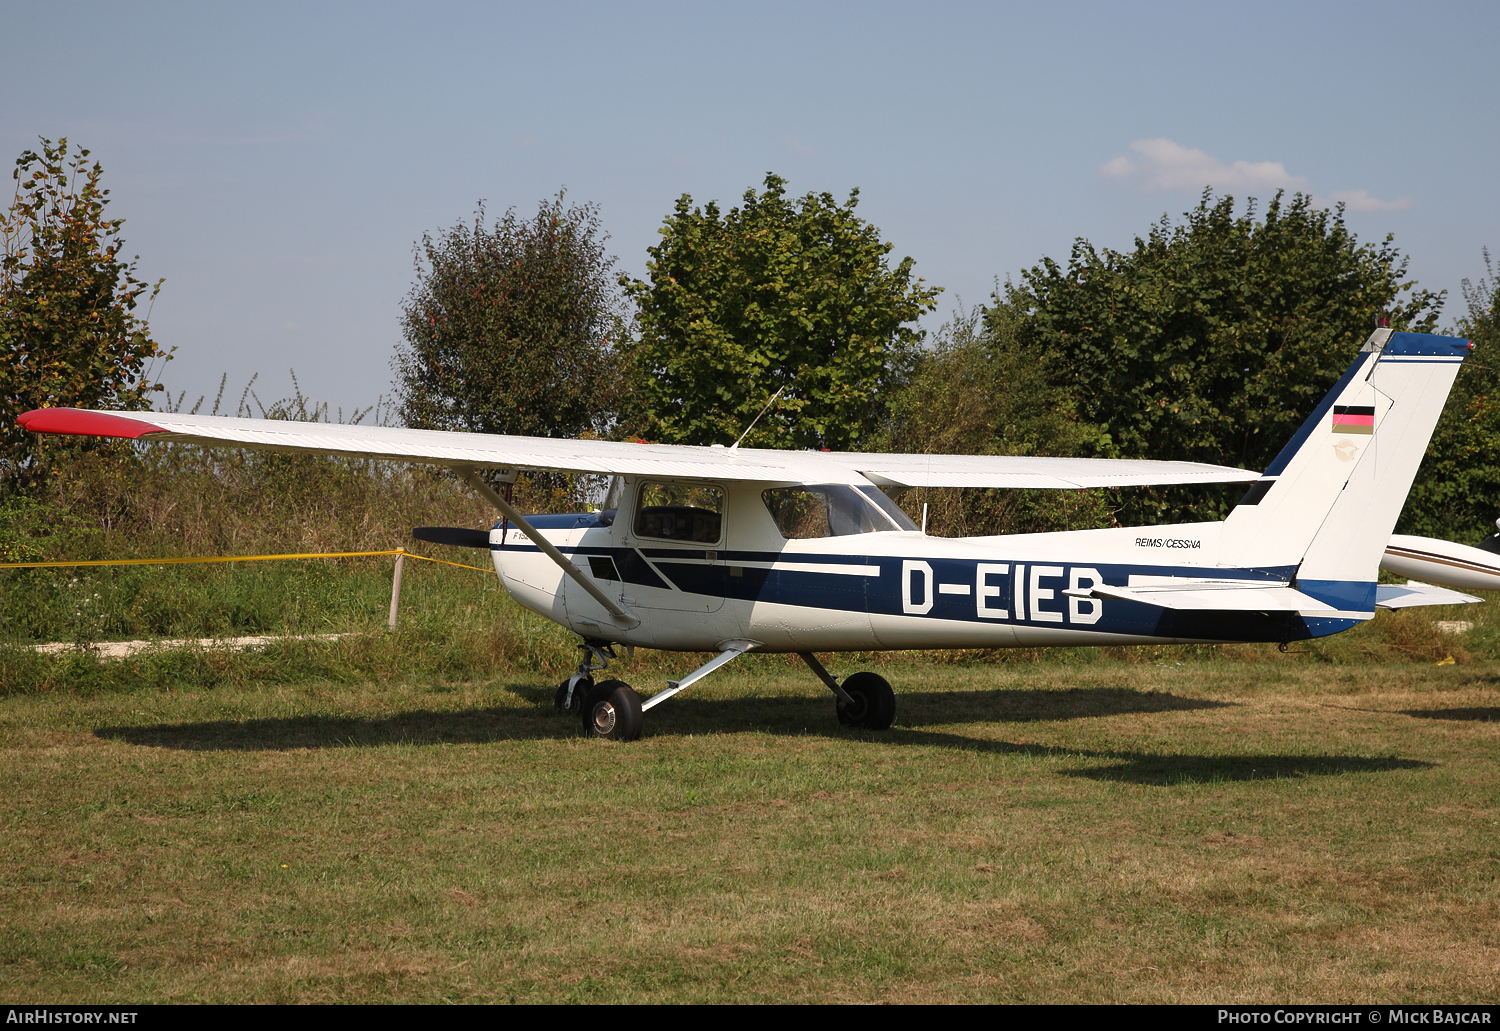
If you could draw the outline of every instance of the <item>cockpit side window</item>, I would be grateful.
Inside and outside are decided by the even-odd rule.
[[[811,539],[916,528],[887,498],[884,506],[851,485],[830,484],[767,489],[762,494],[763,501],[785,539]],[[887,507],[896,511],[898,518],[887,511]]]
[[[654,482],[646,481],[638,488],[635,532],[638,537],[708,544],[717,544],[722,536],[723,491],[710,485]]]

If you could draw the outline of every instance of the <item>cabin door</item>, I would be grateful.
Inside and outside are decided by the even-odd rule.
[[[642,480],[636,483],[628,523],[623,529],[624,562],[637,567],[626,577],[625,591],[641,608],[713,614],[723,606],[727,590],[728,565],[723,561],[725,489],[713,484]]]

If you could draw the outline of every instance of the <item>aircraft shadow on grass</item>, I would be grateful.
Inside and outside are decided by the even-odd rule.
[[[1401,711],[1403,715],[1416,718],[1462,721],[1491,722],[1500,722],[1500,707],[1466,708],[1407,710]]]
[[[1066,776],[1154,785],[1273,779],[1424,768],[1432,764],[1407,759],[1340,756],[1159,754],[1126,750],[1091,750],[992,740],[927,728],[962,723],[1011,723],[1223,708],[1232,705],[1165,694],[1101,688],[1051,692],[1005,690],[957,693],[902,693],[902,715],[895,729],[879,733],[841,728],[833,720],[832,699],[805,697],[677,698],[651,715],[647,737],[761,732],[782,736],[839,736],[887,747],[927,746],[998,755],[1071,760],[1115,760],[1106,766],[1079,766],[1061,771]],[[195,751],[280,751],[302,749],[377,747],[390,744],[427,745],[558,739],[578,736],[578,721],[551,710],[552,690],[519,685],[510,691],[537,704],[533,710],[499,707],[453,711],[417,710],[380,718],[320,716],[96,728],[97,737],[143,746]]]
[[[1296,779],[1316,776],[1426,769],[1434,764],[1418,760],[1388,757],[1277,755],[1219,755],[1161,754],[1122,752],[1098,752],[1097,757],[1119,757],[1127,761],[1101,767],[1084,767],[1064,771],[1065,775],[1090,779],[1163,786],[1221,782]]]
[[[453,711],[416,710],[380,718],[313,716],[240,721],[104,727],[96,730],[96,735],[142,745],[192,750],[281,750],[407,743],[422,744],[487,742],[511,739],[551,739],[575,736],[577,719],[563,717],[551,707],[555,688],[511,684],[504,689],[530,703],[534,709],[499,707]],[[1232,704],[1115,688],[1050,691],[1003,690],[955,693],[905,693],[900,696],[901,727],[1072,719],[1128,714],[1219,708]],[[832,694],[825,698],[804,696],[759,697],[745,696],[728,699],[676,698],[651,714],[648,726],[653,736],[761,731],[784,734],[837,732]],[[969,740],[959,735],[949,735],[955,741]]]
[[[1164,692],[1146,692],[1125,688],[1099,687],[1056,690],[998,689],[985,691],[939,692],[902,692],[897,696],[898,726],[927,726],[971,723],[1053,721],[1131,714],[1228,708],[1236,703],[1188,698]],[[809,726],[814,719],[828,724],[835,708],[833,694],[769,697],[749,695],[727,698],[675,697],[647,717],[648,730],[694,733],[732,732],[748,724],[756,728],[783,723]],[[555,689],[509,684],[505,690],[535,705],[551,705]]]
[[[1351,711],[1391,715],[1403,715],[1411,718],[1471,722],[1500,722],[1500,707],[1467,707],[1435,709],[1391,710],[1338,706],[1331,707],[1345,708]]]

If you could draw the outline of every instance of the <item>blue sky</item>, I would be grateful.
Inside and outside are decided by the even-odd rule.
[[[66,137],[95,151],[142,277],[167,281],[151,317],[156,339],[178,350],[164,377],[175,390],[212,394],[226,371],[234,394],[257,371],[263,399],[289,394],[294,368],[306,394],[350,410],[389,392],[401,301],[412,284],[414,241],[472,214],[477,200],[526,213],[559,190],[598,205],[621,269],[639,275],[662,220],[680,194],[730,203],[774,170],[797,192],[861,190],[859,211],[945,295],[932,329],[957,302],[983,303],[995,283],[1048,256],[1064,260],[1075,236],[1123,248],[1165,213],[1181,214],[1208,183],[1239,197],[1299,188],[1324,202],[1347,201],[1349,226],[1366,242],[1393,233],[1418,282],[1451,292],[1445,322],[1459,311],[1459,280],[1483,275],[1482,247],[1500,251],[1500,116],[1493,54],[1500,4],[646,4],[201,5],[25,4],[3,0],[0,10],[0,153],[9,162],[39,137]]]

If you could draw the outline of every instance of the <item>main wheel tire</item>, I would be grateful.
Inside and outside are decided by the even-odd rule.
[[[617,741],[632,741],[640,738],[643,728],[643,713],[640,698],[628,684],[617,680],[609,680],[595,686],[585,695],[581,715],[583,731],[586,735]]]
[[[846,693],[854,699],[855,704],[851,706],[840,698],[836,700],[836,710],[840,724],[874,730],[888,729],[894,720],[895,710],[894,692],[889,683],[882,677],[870,672],[859,672],[848,677],[841,685]]]
[[[584,699],[588,693],[594,686],[594,681],[587,674],[577,678],[577,682],[574,686],[570,705],[568,692],[570,683],[574,682],[574,676],[560,683],[555,696],[555,707],[561,712],[565,712],[577,716],[582,712]]]

